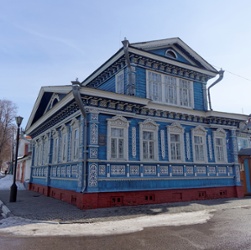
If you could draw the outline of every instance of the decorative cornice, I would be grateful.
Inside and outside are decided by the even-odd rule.
[[[131,112],[132,116],[138,115],[138,118],[146,116],[153,120],[157,118],[159,119],[163,118],[166,119],[174,121],[173,122],[188,123],[196,125],[200,124],[205,126],[214,128],[218,128],[222,126],[225,128],[238,127],[241,121],[239,116],[235,117],[230,115],[226,113],[224,118],[224,113],[211,112],[197,112],[193,110],[188,110],[188,113],[183,109],[174,108],[173,110],[169,108],[164,105],[157,105],[156,108],[148,107],[146,100],[143,97],[141,103],[136,97],[135,103],[130,102],[135,99],[121,100],[116,100],[105,97],[90,96],[89,94],[82,94],[81,97],[87,113],[92,112],[94,108],[99,108],[101,113],[118,112],[118,110],[121,115],[128,116]],[[73,100],[62,107],[58,110],[48,116],[31,129],[30,134],[33,138],[38,135],[43,133],[50,128],[54,127],[61,122],[74,115],[79,109],[78,105]],[[116,96],[119,98],[119,95]]]
[[[209,77],[205,74],[198,72],[194,70],[188,69],[185,67],[188,65],[183,65],[183,67],[178,66],[174,65],[171,63],[166,63],[156,60],[142,56],[137,55],[135,54],[131,54],[130,59],[131,59],[131,63],[145,68],[158,71],[167,74],[171,74],[175,76],[184,78],[188,79],[192,81],[199,81],[203,83],[206,83],[210,77]]]

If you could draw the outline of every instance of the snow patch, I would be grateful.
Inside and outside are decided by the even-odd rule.
[[[13,175],[6,175],[6,176],[0,179],[0,190],[10,190],[10,188],[13,183]],[[25,188],[23,184],[17,181],[16,182],[16,183],[18,190],[25,190]]]
[[[149,227],[172,226],[176,226],[198,224],[206,223],[210,219],[212,218],[214,210],[206,210],[202,211],[190,212],[185,213],[171,214],[163,214],[147,216],[122,220],[101,222],[92,223],[76,224],[61,224],[57,222],[49,221],[34,221],[18,217],[11,217],[1,220],[0,232],[11,233],[16,235],[31,236],[44,236],[48,235],[55,236],[60,236],[64,235],[73,236],[84,236],[109,235],[130,233],[140,231],[144,229]]]

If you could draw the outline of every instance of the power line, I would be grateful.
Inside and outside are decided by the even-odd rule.
[[[251,80],[247,78],[237,74],[230,72],[232,71],[225,70],[224,71],[229,73],[233,75],[243,79],[251,82]],[[213,65],[213,67],[221,69],[220,67]]]

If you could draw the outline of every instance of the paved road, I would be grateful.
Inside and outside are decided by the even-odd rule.
[[[22,250],[66,250],[70,249],[79,250],[94,250],[98,249],[121,250],[130,250],[134,249],[141,250],[197,250],[201,250],[205,249],[210,250],[244,250],[251,249],[251,207],[235,208],[220,210],[217,211],[211,220],[204,224],[186,226],[170,227],[147,228],[142,231],[123,235],[92,237],[94,236],[82,237],[19,237],[8,235],[1,235],[0,240],[0,250],[11,250],[15,249]]]
[[[166,213],[171,214],[183,212],[199,211],[204,210],[216,210],[213,218],[204,224],[187,226],[169,227],[147,228],[142,231],[133,233],[113,236],[101,236],[97,237],[93,236],[71,237],[68,236],[60,237],[21,237],[4,234],[0,234],[0,250],[11,250],[15,249],[22,250],[44,250],[93,249],[118,249],[122,250],[127,249],[147,250],[148,249],[171,249],[184,250],[205,249],[216,250],[221,249],[228,250],[251,249],[251,198],[239,199],[225,199],[166,204],[129,207],[119,207],[104,209],[99,209],[82,211],[71,205],[27,190],[22,191],[18,191],[17,202],[13,203],[9,203],[9,191],[2,191],[0,193],[0,198],[11,211],[10,216],[18,216],[30,219],[43,220],[70,223],[76,222],[81,223],[103,221],[113,221],[147,215],[154,215]]]

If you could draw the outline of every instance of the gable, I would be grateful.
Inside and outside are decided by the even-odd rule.
[[[37,98],[27,124],[26,126],[26,130],[33,124],[39,120],[42,116],[55,106],[59,102],[72,90],[72,86],[50,86],[48,87],[42,87]]]
[[[54,93],[51,95],[49,96],[51,96],[50,101],[49,101],[47,106],[44,112],[44,114],[46,113],[51,109],[66,96],[66,94]],[[45,93],[48,94],[50,93]]]
[[[173,38],[158,40],[151,41],[139,43],[133,43],[129,45],[133,47],[147,52],[166,57],[164,53],[166,50],[171,49],[178,55],[177,61],[190,64],[196,67],[211,71],[216,73],[217,75],[217,70],[199,55],[186,44],[180,38],[176,37],[177,38]],[[168,58],[170,59],[170,57],[167,57]]]
[[[151,50],[149,52],[154,54],[162,56],[168,58],[172,60],[177,60],[177,61],[185,63],[193,65],[192,64],[194,63],[190,60],[189,62],[189,58],[187,58],[183,55],[176,49],[172,47],[168,47],[164,48]]]

